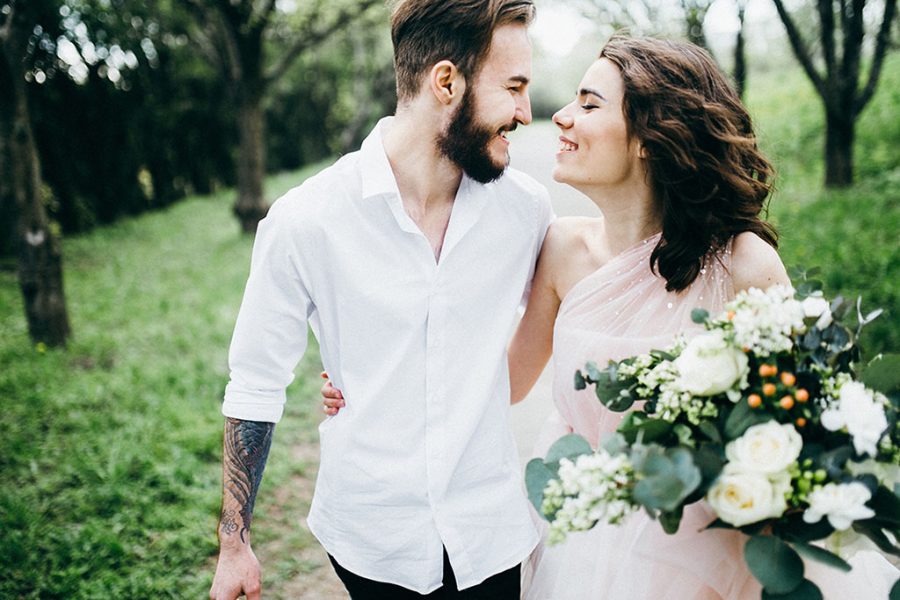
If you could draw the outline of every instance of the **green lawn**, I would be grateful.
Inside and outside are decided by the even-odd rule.
[[[249,264],[251,238],[241,237],[230,211],[231,193],[190,199],[167,210],[128,220],[64,242],[66,292],[75,336],[67,351],[34,349],[27,338],[18,288],[13,273],[0,273],[0,394],[3,402],[0,507],[0,565],[0,598],[201,598],[208,588],[211,570],[203,565],[216,550],[215,530],[220,497],[222,419],[218,411],[227,374],[226,353]],[[317,391],[318,354],[314,343],[298,371],[298,380],[289,391],[293,399],[276,439],[264,488],[273,489],[308,466],[283,456],[295,442],[316,440],[317,402],[310,399]],[[269,195],[275,197],[309,174],[303,172],[269,178]],[[263,524],[269,505],[262,498],[257,511]],[[275,570],[283,573],[301,568],[289,562]],[[260,542],[270,535],[271,527],[258,527]]]
[[[230,209],[230,192],[190,199],[169,208],[64,241],[66,289],[75,337],[67,351],[35,349],[27,338],[18,288],[13,273],[0,271],[0,438],[5,444],[0,456],[0,531],[0,598],[204,598],[216,549],[215,528],[220,495],[221,418],[218,411],[226,374],[226,352],[249,263],[250,239],[239,236]],[[849,191],[827,192],[821,188],[821,106],[799,70],[750,80],[750,103],[765,147],[781,171],[771,214],[782,232],[782,253],[787,263],[822,267],[827,293],[863,294],[866,307],[884,306],[889,312],[871,326],[865,340],[871,350],[899,349],[900,259],[896,235],[900,229],[900,55],[888,60],[878,94],[860,119],[857,159],[860,183]],[[316,442],[318,356],[313,343],[298,371],[285,419],[278,429],[255,520],[257,546],[287,538],[290,551],[267,563],[267,586],[316,568],[297,551],[313,543],[278,507],[279,499],[265,491],[288,489],[299,481],[307,485],[316,456],[296,456],[296,448]],[[270,198],[300,181],[315,168],[269,178]],[[294,498],[302,510],[306,498]]]

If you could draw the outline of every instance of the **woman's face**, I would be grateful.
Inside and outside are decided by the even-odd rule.
[[[613,190],[636,183],[641,184],[644,180],[638,143],[629,139],[623,108],[624,84],[618,67],[608,59],[602,58],[593,63],[584,75],[574,100],[554,114],[553,121],[561,131],[559,151],[556,155],[556,164],[553,174],[555,180],[572,186],[586,193],[593,189]]]

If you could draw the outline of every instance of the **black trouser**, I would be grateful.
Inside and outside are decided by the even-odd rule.
[[[492,576],[476,586],[459,591],[452,568],[445,549],[444,553],[443,586],[429,594],[423,595],[398,585],[370,580],[352,573],[341,566],[329,555],[333,567],[349,593],[352,600],[419,600],[425,598],[432,600],[445,599],[476,600],[518,600],[520,596],[520,565]]]

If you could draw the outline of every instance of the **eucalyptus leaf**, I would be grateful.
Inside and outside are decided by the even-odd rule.
[[[626,416],[618,430],[628,442],[633,444],[640,439],[640,442],[645,444],[655,442],[666,436],[672,430],[672,423],[661,419],[651,419],[643,416],[638,413],[632,412]]]
[[[724,431],[726,439],[730,441],[738,438],[752,426],[767,422],[773,418],[771,415],[761,410],[751,408],[746,400],[742,399],[736,404],[727,418],[725,424]]]
[[[701,324],[705,323],[709,317],[709,313],[706,309],[700,308],[696,308],[691,311],[691,319],[694,323]]]
[[[606,372],[600,372],[598,377],[595,382],[595,393],[600,402],[613,411],[618,412],[622,412],[628,409],[633,405],[634,401],[628,390],[629,384],[625,381],[613,379],[610,373]]]
[[[539,458],[534,458],[527,464],[525,474],[526,487],[529,499],[538,512],[544,518],[549,520],[547,516],[543,514],[541,507],[543,500],[543,491],[550,480],[556,478],[557,474],[556,471],[549,468],[543,460]]]
[[[850,564],[837,555],[821,547],[801,542],[793,542],[793,546],[796,551],[804,556],[838,569],[845,572],[849,572],[852,568]]]
[[[764,589],[762,593],[762,600],[823,600],[823,595],[820,589],[814,583],[804,578],[799,585],[793,590],[785,594],[774,594]]]
[[[866,535],[878,548],[884,552],[900,557],[900,549],[895,545],[891,541],[878,526],[868,520],[854,522],[852,528],[857,532]]]
[[[900,578],[894,584],[891,589],[889,593],[889,600],[900,600]]]
[[[684,499],[698,487],[702,479],[699,469],[694,465],[690,451],[682,448],[669,449],[664,452],[658,447],[649,447],[645,458],[640,464],[640,469],[636,463],[635,468],[639,475],[639,480],[634,489],[633,495],[635,500],[646,508],[665,511],[674,511]]]
[[[588,379],[592,381],[597,381],[601,376],[601,371],[594,362],[588,362],[585,367]]]
[[[619,433],[612,433],[604,436],[601,440],[600,447],[607,451],[611,455],[615,455],[625,453],[628,449],[628,444],[624,437]]]
[[[548,463],[558,463],[561,458],[568,458],[573,460],[580,455],[592,453],[592,449],[587,441],[582,436],[575,434],[569,434],[559,439],[550,447],[545,461]]]
[[[704,419],[699,425],[699,430],[713,442],[720,444],[723,442],[721,434],[715,424]]]
[[[580,391],[586,389],[587,383],[583,374],[579,370],[575,372],[574,382],[574,386],[575,390]]]
[[[678,506],[674,511],[662,511],[659,516],[659,521],[664,531],[670,535],[677,533],[683,514],[683,506]]]
[[[820,454],[816,462],[820,468],[824,469],[834,478],[840,478],[843,472],[844,466],[852,454],[852,450],[850,446],[841,446],[833,450]]]
[[[769,535],[754,535],[748,540],[745,546],[745,560],[751,572],[762,585],[769,594],[787,594],[796,590],[803,580],[804,566],[799,554],[779,538]]]

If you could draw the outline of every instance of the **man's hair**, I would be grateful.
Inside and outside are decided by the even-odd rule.
[[[423,75],[435,64],[445,59],[454,63],[465,78],[470,81],[475,76],[489,51],[494,30],[499,26],[518,23],[528,26],[534,18],[535,10],[533,0],[397,0],[393,5],[391,21],[398,98],[400,102],[411,99],[418,93]]]

